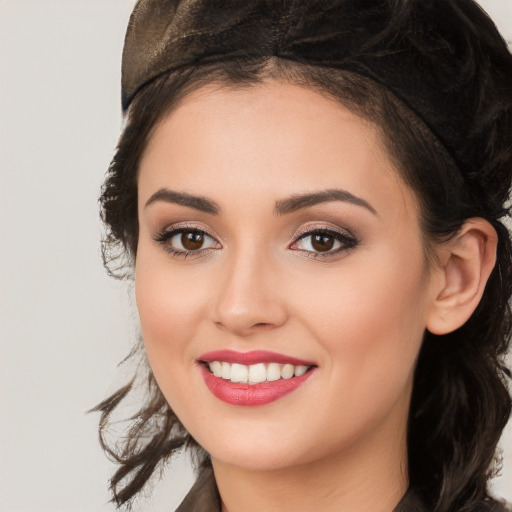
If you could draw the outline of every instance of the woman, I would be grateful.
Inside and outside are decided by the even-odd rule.
[[[504,224],[512,171],[512,57],[491,21],[472,0],[351,0],[219,2],[140,0],[131,16],[123,56],[123,105],[128,120],[102,191],[101,204],[107,231],[104,247],[106,265],[114,275],[133,274],[148,370],[148,399],[142,403],[120,445],[105,448],[121,465],[111,484],[118,505],[131,502],[157,467],[185,446],[193,450],[198,458],[199,478],[178,511],[326,510],[449,511],[506,510],[488,495],[487,482],[495,469],[494,450],[512,409],[503,361],[510,335],[511,244]],[[98,406],[102,413],[100,431],[104,436],[111,414],[135,388],[135,380]]]

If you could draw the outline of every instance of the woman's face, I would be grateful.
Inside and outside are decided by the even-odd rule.
[[[316,92],[288,84],[269,82],[243,90],[209,85],[193,93],[157,126],[142,160],[138,184],[140,233],[136,266],[136,296],[146,350],[154,375],[165,397],[189,432],[217,461],[251,469],[277,469],[322,460],[343,459],[366,451],[368,455],[403,449],[413,374],[433,294],[426,267],[415,196],[401,181],[373,125]]]

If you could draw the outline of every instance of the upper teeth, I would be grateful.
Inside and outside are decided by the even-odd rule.
[[[291,364],[270,363],[266,366],[263,362],[252,365],[244,365],[236,363],[232,363],[216,361],[211,361],[208,365],[212,373],[216,376],[233,382],[255,384],[267,381],[275,381],[281,378],[286,379],[302,375],[308,370],[308,366],[302,365],[295,366]]]

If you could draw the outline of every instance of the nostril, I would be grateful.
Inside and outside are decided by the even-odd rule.
[[[253,324],[252,329],[255,330],[262,330],[271,329],[273,325],[274,324],[262,322],[261,323],[257,323]]]

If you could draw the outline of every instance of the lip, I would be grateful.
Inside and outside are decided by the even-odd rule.
[[[258,406],[267,404],[277,400],[293,392],[309,379],[316,369],[315,363],[272,352],[262,351],[239,352],[228,350],[221,350],[206,353],[198,358],[198,366],[204,381],[210,392],[217,398],[228,404],[240,406]],[[215,376],[202,363],[220,361],[248,365],[275,362],[281,364],[286,364],[314,366],[301,376],[256,384],[235,383]]]
[[[273,362],[281,364],[291,364],[295,366],[303,365],[306,366],[317,366],[314,362],[300,359],[277,353],[269,351],[257,350],[246,352],[239,352],[231,350],[219,350],[206,353],[197,358],[197,362],[208,362],[217,361],[247,365],[251,365],[261,363],[269,363]]]

